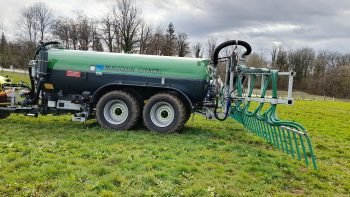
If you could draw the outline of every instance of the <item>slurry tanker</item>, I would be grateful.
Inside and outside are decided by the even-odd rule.
[[[269,143],[300,160],[303,158],[308,166],[310,160],[316,170],[317,167],[310,140],[305,128],[296,122],[278,120],[276,113],[277,104],[293,104],[292,91],[294,72],[280,72],[276,70],[265,68],[254,68],[245,66],[245,60],[252,51],[251,47],[246,41],[232,40],[220,44],[215,50],[211,60],[204,59],[171,57],[86,51],[72,50],[58,48],[59,42],[49,42],[40,44],[28,66],[30,81],[30,85],[23,82],[15,84],[5,77],[0,77],[0,118],[4,119],[12,113],[19,113],[29,116],[34,116],[50,114],[72,114],[72,120],[81,122],[95,118],[102,127],[114,130],[131,130],[140,120],[149,130],[164,133],[180,131],[193,113],[201,114],[210,119],[216,119],[223,121],[230,117],[243,124],[247,130],[263,138]],[[278,96],[277,87],[279,76],[288,78],[288,98],[282,98]],[[222,48],[242,46],[246,51],[240,56],[235,49],[229,57],[218,57]],[[224,63],[225,74],[220,77],[218,73],[218,65]],[[253,91],[256,86],[260,88],[259,96],[254,96]],[[267,97],[267,90],[271,86],[273,95]],[[264,112],[263,108],[267,103],[270,107]],[[258,103],[254,109],[251,104],[253,101]]]

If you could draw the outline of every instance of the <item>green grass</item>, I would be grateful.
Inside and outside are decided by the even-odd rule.
[[[350,193],[350,103],[336,102],[297,101],[295,106],[279,106],[279,117],[299,122],[308,128],[313,144],[320,171],[305,167],[304,163],[296,161],[288,155],[276,150],[261,139],[246,131],[237,122],[230,120],[224,122],[208,121],[196,115],[194,121],[189,121],[182,133],[164,135],[146,131],[142,126],[134,131],[124,132],[117,132],[100,128],[94,119],[84,123],[70,122],[70,116],[42,116],[34,118],[14,114],[4,120],[0,120],[0,196],[97,196],[182,196],[238,196],[242,195],[257,196],[282,195],[346,196]]]
[[[29,75],[27,74],[18,73],[12,72],[0,71],[0,75],[3,76],[8,76],[11,80],[12,78],[13,83],[19,83],[22,79],[25,82],[29,83]]]

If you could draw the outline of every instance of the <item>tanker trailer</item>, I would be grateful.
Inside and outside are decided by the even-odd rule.
[[[261,137],[277,148],[301,160],[303,158],[308,166],[310,158],[315,169],[317,168],[310,139],[305,128],[301,125],[294,122],[277,119],[277,104],[284,104],[292,105],[294,101],[292,97],[293,80],[295,72],[280,72],[274,69],[246,67],[245,62],[246,58],[252,51],[251,47],[246,41],[232,40],[220,44],[215,50],[211,60],[191,58],[186,58],[84,51],[63,49],[58,47],[58,42],[41,43],[29,64],[30,84],[21,83],[13,84],[8,78],[0,78],[0,119],[6,118],[10,113],[22,113],[28,116],[34,116],[50,114],[73,114],[72,120],[81,122],[95,118],[102,127],[115,130],[131,130],[138,122],[142,122],[150,130],[162,133],[169,133],[181,130],[190,117],[192,113],[204,115],[207,119],[215,119],[223,121],[230,117],[238,121],[249,131]],[[288,78],[288,98],[282,98],[278,95],[277,86],[279,76]],[[229,57],[219,57],[220,51],[229,46],[236,46]],[[218,76],[218,66],[220,62],[226,63],[224,76]],[[259,95],[254,97],[253,92],[257,82],[261,83]],[[238,45],[246,49],[242,55],[236,52]],[[272,87],[272,95],[268,97],[267,92],[268,87]],[[257,102],[256,108],[252,110],[251,102]],[[269,104],[268,110],[263,111],[265,104]]]
[[[208,67],[208,60],[200,59],[142,55],[110,53],[49,48],[49,46],[59,44],[56,42],[51,42],[40,45],[29,65],[31,85],[26,87],[29,91],[21,96],[25,97],[22,102],[13,103],[8,107],[0,108],[3,114],[14,113],[22,113],[26,115],[35,116],[39,114],[55,114],[74,113],[72,120],[77,121],[85,121],[90,118],[96,118],[99,124],[103,127],[118,130],[128,130],[134,127],[137,122],[142,120],[148,129],[160,132],[173,132],[181,129],[196,107],[201,106],[208,90],[210,78]]]

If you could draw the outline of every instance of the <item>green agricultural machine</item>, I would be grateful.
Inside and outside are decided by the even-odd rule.
[[[34,116],[50,114],[73,114],[72,120],[82,122],[95,117],[102,127],[117,130],[131,130],[140,120],[150,130],[162,133],[169,133],[181,130],[193,113],[201,114],[210,119],[216,119],[223,121],[230,117],[243,124],[247,130],[263,138],[278,149],[300,160],[304,159],[306,164],[312,163],[317,170],[315,158],[309,137],[304,127],[297,123],[278,119],[276,113],[277,104],[293,104],[292,91],[294,72],[281,72],[265,68],[253,68],[245,66],[245,59],[251,52],[251,47],[247,42],[232,40],[221,44],[215,49],[213,59],[209,61],[204,59],[169,57],[71,50],[57,48],[58,42],[42,43],[37,49],[33,58],[29,63],[30,84],[21,83],[13,84],[8,78],[1,78],[0,106],[0,118],[5,118],[11,113],[21,113],[27,116]],[[278,96],[277,87],[279,76],[288,77],[288,97],[284,99]],[[231,46],[242,46],[247,50],[240,56],[235,51],[228,57],[220,58],[219,54],[222,49]],[[224,76],[218,76],[218,66],[224,59],[226,63]],[[256,83],[260,84],[261,91],[259,96],[252,96]],[[267,98],[267,89],[272,86],[272,96]],[[266,102],[270,105],[266,111],[262,111]],[[257,102],[256,108],[252,110],[252,102]]]

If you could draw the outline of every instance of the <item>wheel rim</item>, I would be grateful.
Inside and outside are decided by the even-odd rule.
[[[120,100],[111,100],[105,105],[104,110],[104,116],[105,118],[110,124],[117,125],[124,123],[128,117],[128,108],[126,104],[122,101]]]
[[[153,106],[150,111],[150,116],[151,120],[156,126],[161,127],[165,127],[170,125],[173,121],[175,116],[174,115],[174,110],[172,106],[169,103],[165,102],[159,102],[154,105]]]

